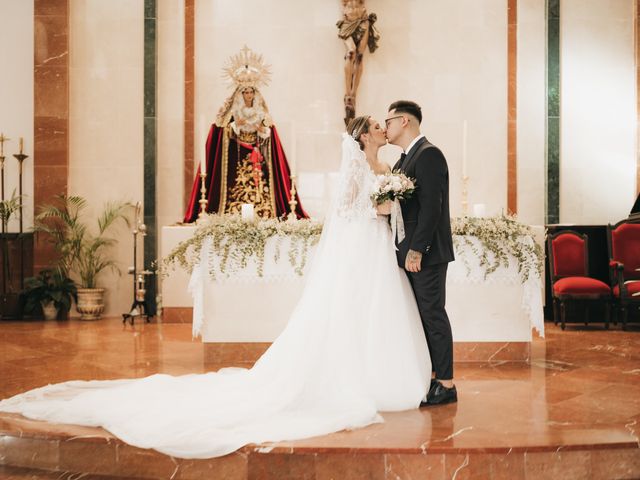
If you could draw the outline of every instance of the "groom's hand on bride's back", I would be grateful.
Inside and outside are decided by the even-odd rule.
[[[422,253],[413,250],[409,250],[406,257],[405,264],[405,270],[415,273],[420,272],[421,268]]]

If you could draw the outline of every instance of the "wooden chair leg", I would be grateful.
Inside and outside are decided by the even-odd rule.
[[[557,298],[553,298],[553,317],[554,323],[557,327],[560,317],[559,304]]]
[[[622,324],[622,330],[626,330],[626,327],[628,319],[628,308],[623,303],[620,307],[621,318]]]
[[[609,329],[610,327],[611,313],[611,303],[608,299],[606,302],[605,300],[605,329]]]
[[[584,313],[584,322],[585,326],[587,326],[589,322],[590,314],[590,312],[589,301],[585,302]]]
[[[561,300],[563,301],[560,301],[561,315],[561,329],[564,330],[565,328],[566,312],[566,308],[565,301]]]

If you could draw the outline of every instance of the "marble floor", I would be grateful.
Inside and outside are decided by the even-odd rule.
[[[300,441],[247,447],[232,455],[212,460],[180,460],[124,444],[102,429],[34,422],[15,415],[0,415],[0,479],[74,478],[72,472],[86,474],[80,478],[332,479],[487,478],[640,478],[640,326],[630,326],[626,333],[617,326],[606,332],[600,325],[587,327],[570,324],[565,331],[547,323],[547,338],[533,341],[530,363],[514,362],[456,363],[456,377],[459,395],[458,404],[384,415],[385,423],[350,432],[344,432]],[[119,319],[104,319],[97,322],[0,322],[0,397],[6,397],[41,385],[75,379],[104,379],[141,377],[159,372],[177,375],[210,371],[225,366],[250,366],[268,345],[264,344],[205,344],[191,339],[190,324],[140,324],[123,326]]]

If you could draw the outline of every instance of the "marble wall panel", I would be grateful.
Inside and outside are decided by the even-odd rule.
[[[519,0],[518,5],[517,110],[517,144],[518,218],[528,224],[543,225],[545,220],[545,147],[546,85],[545,74],[546,46],[545,3],[537,0]]]
[[[68,162],[69,152],[69,11],[67,0],[50,2],[36,0],[34,4],[34,82],[33,98],[34,106],[33,126],[34,130],[33,164],[34,168],[34,181],[33,201],[35,206],[51,202],[56,195],[67,193]],[[41,238],[34,246],[34,255],[35,271],[47,267],[55,260],[56,252]]]
[[[136,0],[117,0],[106,2],[99,0],[69,0],[70,38],[69,158],[68,193],[80,195],[88,199],[87,215],[90,223],[108,201],[141,201],[143,197],[144,107],[143,101],[144,35],[144,3]],[[99,278],[99,284],[108,286],[105,315],[118,316],[129,309],[133,296],[130,277],[106,270]],[[129,228],[120,223],[111,234],[119,240],[112,254],[122,272],[126,272],[133,259],[133,239]]]
[[[560,150],[560,221],[564,223],[599,224],[618,221],[628,215],[636,196],[637,149],[636,145],[637,115],[636,95],[637,85],[635,58],[635,0],[620,0],[613,2],[602,0],[590,2],[588,8],[579,0],[562,0],[560,20],[561,95]]]

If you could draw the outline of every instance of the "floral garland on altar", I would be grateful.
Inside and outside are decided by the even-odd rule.
[[[268,239],[275,236],[280,240],[286,237],[291,240],[287,258],[295,272],[301,276],[306,265],[309,248],[318,243],[322,230],[322,222],[306,219],[287,221],[271,218],[247,222],[236,214],[211,214],[200,220],[192,237],[178,244],[168,255],[157,262],[157,271],[165,276],[178,265],[190,273],[200,260],[200,253],[205,239],[212,238],[211,250],[220,257],[219,271],[227,275],[247,267],[249,260],[255,257],[258,276],[263,276],[266,244]],[[479,259],[480,266],[484,268],[485,278],[501,266],[508,267],[511,255],[517,260],[519,273],[523,284],[534,272],[542,277],[544,254],[541,247],[534,241],[532,228],[519,222],[512,216],[503,215],[489,218],[465,217],[451,218],[455,249],[470,271],[467,261],[461,250],[462,246],[468,246]],[[278,261],[281,254],[279,240],[275,247],[274,260]],[[483,248],[478,248],[478,244],[471,241],[469,237],[476,237]],[[214,268],[210,268],[209,273],[213,279],[216,273]]]
[[[158,262],[158,272],[165,276],[178,265],[190,273],[200,260],[200,255],[205,239],[212,238],[211,248],[220,258],[219,271],[227,275],[247,267],[250,258],[256,258],[258,275],[262,277],[264,272],[265,250],[267,240],[274,236],[290,238],[290,247],[288,253],[289,261],[295,272],[301,276],[307,261],[307,255],[310,247],[318,243],[322,229],[322,223],[307,219],[292,221],[284,221],[274,218],[263,219],[259,218],[254,221],[243,221],[241,216],[236,214],[211,214],[198,221],[196,231],[192,237],[180,243],[165,257]],[[278,261],[280,257],[280,241],[275,248],[274,260]],[[209,268],[209,274],[215,279],[215,269]]]
[[[527,281],[532,273],[536,273],[542,278],[543,272],[544,253],[540,245],[533,241],[533,232],[530,226],[518,222],[514,216],[499,215],[495,217],[483,218],[466,216],[462,217],[452,218],[452,233],[454,237],[454,245],[459,254],[462,244],[468,246],[479,259],[481,267],[485,268],[485,278],[501,266],[508,267],[510,254],[518,260],[518,271],[523,283]],[[484,248],[480,252],[477,246],[468,237],[476,237]],[[464,260],[468,270],[471,270],[464,257],[460,255]]]

